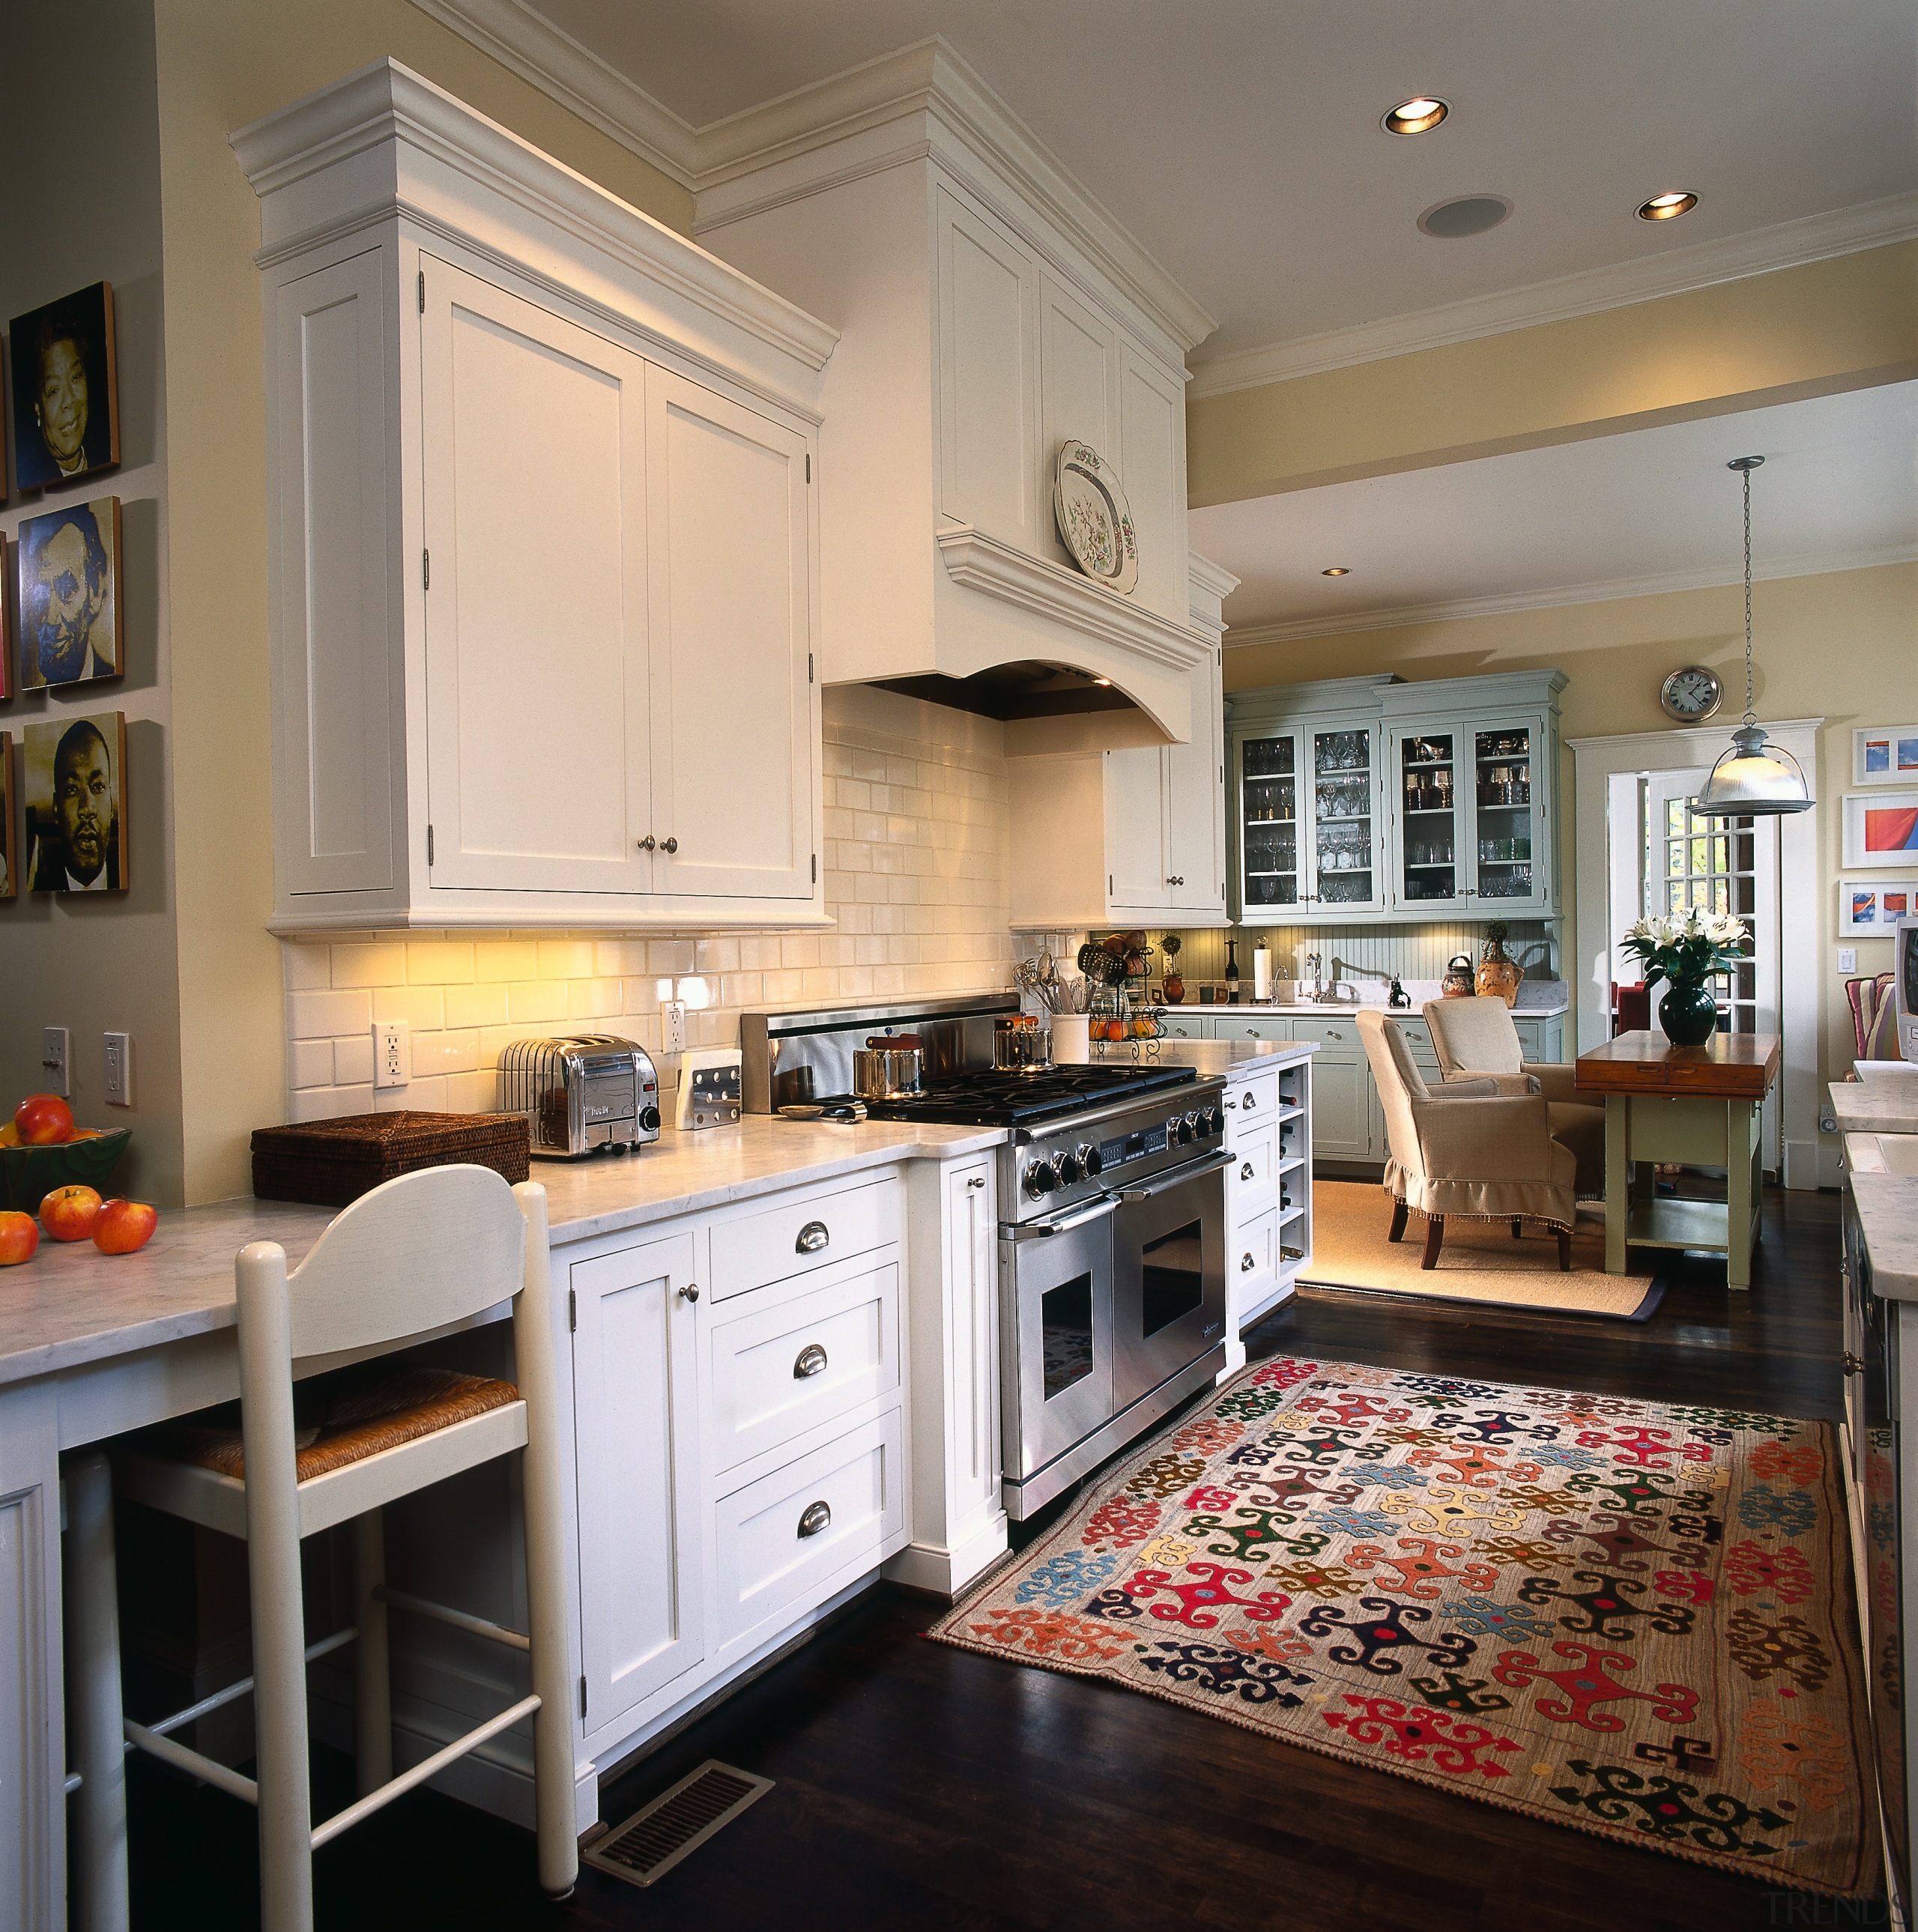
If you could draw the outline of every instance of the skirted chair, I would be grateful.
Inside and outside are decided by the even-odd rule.
[[[1570,1235],[1575,1222],[1577,1156],[1553,1136],[1548,1102],[1538,1093],[1502,1092],[1494,1079],[1451,1082],[1430,1088],[1413,1060],[1398,1025],[1377,1012],[1361,1012],[1356,1018],[1385,1113],[1391,1153],[1383,1179],[1394,1202],[1389,1239],[1400,1240],[1411,1209],[1427,1217],[1423,1269],[1436,1267],[1447,1218],[1508,1221],[1516,1239],[1526,1220],[1545,1222],[1556,1233],[1559,1268],[1570,1270]]]
[[[1430,1000],[1423,1007],[1445,1084],[1493,1078],[1501,1094],[1541,1094],[1547,1104],[1551,1135],[1574,1152],[1577,1161],[1577,1191],[1581,1198],[1602,1198],[1604,1190],[1605,1108],[1574,1098],[1575,1068],[1568,1064],[1526,1062],[1515,1024],[1502,998],[1476,996]]]

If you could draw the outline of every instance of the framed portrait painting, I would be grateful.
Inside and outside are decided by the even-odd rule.
[[[1918,903],[1918,880],[1888,880],[1841,878],[1839,881],[1839,936],[1847,938],[1890,938],[1897,921],[1910,916]]]
[[[1859,786],[1918,785],[1918,724],[1903,725],[1854,729],[1853,783]]]
[[[15,808],[13,776],[12,736],[8,733],[0,733],[0,900],[12,900],[18,892],[18,866],[14,838]]]
[[[21,521],[17,546],[20,688],[29,690],[120,676],[123,667],[122,607],[119,596],[121,523],[119,499],[110,497],[73,504]]]
[[[45,488],[116,467],[121,460],[113,300],[112,285],[103,280],[12,320],[10,328],[16,478],[23,488]]]
[[[124,713],[113,712],[86,715],[66,714],[52,722],[26,725],[23,781],[31,890],[36,892],[73,892],[123,890],[128,885],[125,766],[126,738]]]
[[[1918,790],[1886,790],[1843,794],[1841,866],[1847,869],[1892,867],[1918,867]]]

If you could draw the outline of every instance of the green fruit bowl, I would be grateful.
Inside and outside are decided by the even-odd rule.
[[[60,1187],[74,1184],[89,1185],[107,1194],[107,1182],[131,1138],[132,1129],[125,1126],[93,1137],[53,1145],[0,1148],[0,1209],[37,1214],[45,1195]]]

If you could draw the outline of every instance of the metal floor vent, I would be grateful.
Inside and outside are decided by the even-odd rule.
[[[719,1831],[774,1786],[773,1781],[713,1760],[709,1760],[650,1804],[581,1850],[582,1862],[632,1883],[648,1886]]]

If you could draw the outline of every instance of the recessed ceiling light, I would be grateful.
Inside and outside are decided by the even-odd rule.
[[[1476,194],[1451,198],[1427,208],[1418,218],[1416,226],[1424,233],[1436,238],[1461,238],[1481,234],[1502,223],[1513,212],[1513,202],[1502,196]]]
[[[1641,204],[1636,211],[1638,218],[1649,221],[1662,221],[1680,216],[1697,206],[1699,197],[1689,191],[1673,191],[1656,196]]]
[[[1337,578],[1352,574],[1349,567],[1341,566],[1332,566],[1323,569],[1321,574],[1328,577]]]
[[[1420,96],[1402,102],[1382,117],[1381,124],[1387,133],[1398,135],[1417,134],[1436,128],[1449,114],[1449,104],[1438,98]]]

